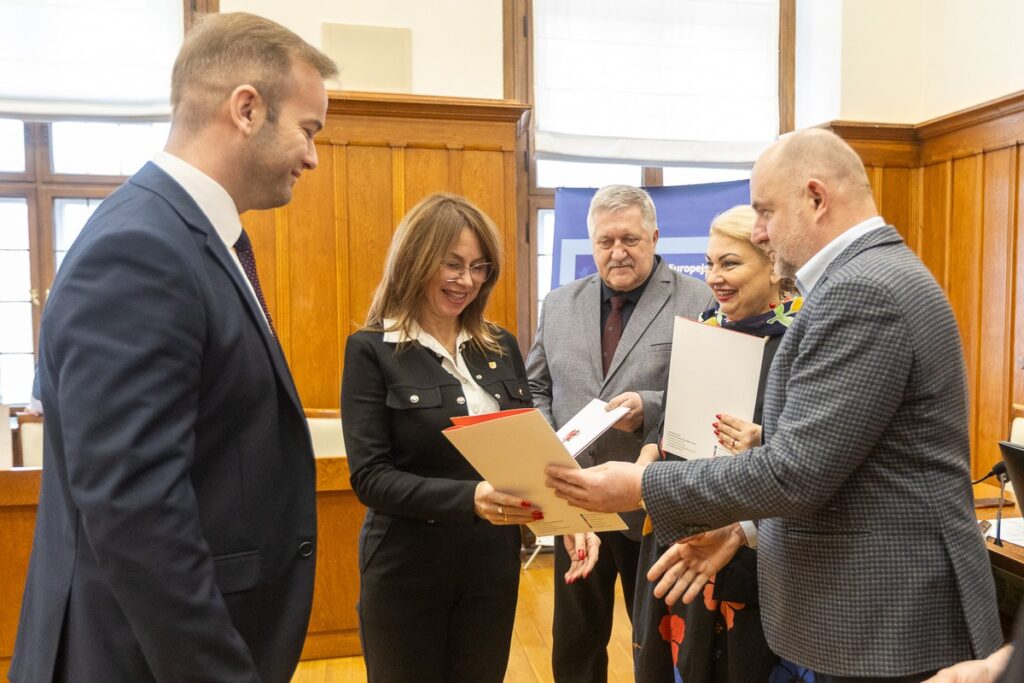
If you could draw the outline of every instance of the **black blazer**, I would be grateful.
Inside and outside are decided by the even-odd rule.
[[[36,530],[10,678],[15,681],[289,681],[304,642],[312,598],[316,540],[315,465],[304,415],[283,356],[222,239],[186,192],[157,166],[149,164],[101,204],[68,254],[56,278],[43,318],[39,370],[46,418],[44,465]]]
[[[467,407],[460,382],[443,368],[437,354],[415,342],[398,351],[397,344],[384,342],[382,332],[360,331],[347,339],[341,398],[343,427],[352,487],[360,501],[377,513],[427,520],[471,523],[474,518],[474,492],[481,477],[440,432],[451,424],[450,417],[467,414]],[[477,383],[493,395],[502,409],[533,407],[523,361],[514,337],[502,329],[499,339],[505,354],[483,353],[473,343],[466,343],[462,354]]]

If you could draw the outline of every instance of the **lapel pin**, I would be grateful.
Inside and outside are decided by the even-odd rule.
[[[488,367],[491,369],[495,369],[497,365],[496,362],[492,361],[489,361],[488,363]]]

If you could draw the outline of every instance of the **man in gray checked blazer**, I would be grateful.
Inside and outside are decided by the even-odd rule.
[[[613,185],[601,188],[593,198],[588,214],[588,226],[598,273],[557,288],[546,297],[536,338],[526,366],[535,403],[555,429],[559,428],[595,397],[630,408],[630,413],[580,455],[578,460],[584,468],[613,460],[636,461],[646,433],[659,424],[670,355],[674,316],[693,318],[712,304],[709,288],[693,278],[675,272],[655,254],[658,232],[654,203],[644,190],[630,186]],[[626,515],[629,531],[602,533],[598,562],[586,579],[567,586],[562,577],[571,565],[567,552],[556,551],[555,596],[552,661],[555,681],[604,681],[607,677],[607,645],[612,625],[616,575],[621,577],[627,611],[631,615],[643,514]],[[611,324],[612,308],[621,302],[621,336],[613,353],[602,331]],[[584,550],[567,537],[566,550],[575,553]]]
[[[783,269],[795,274],[806,301],[778,349],[767,382],[764,413],[764,445],[734,457],[640,466],[611,466],[581,473],[552,469],[550,484],[573,503],[589,509],[631,509],[643,497],[659,541],[664,543],[744,519],[760,519],[758,549],[762,617],[768,643],[777,654],[816,671],[818,682],[876,680],[917,681],[958,660],[989,655],[1001,642],[991,570],[973,512],[969,462],[967,386],[956,320],[939,285],[894,229],[878,217],[863,165],[850,147],[825,130],[806,130],[783,137],[757,160],[751,180],[752,202],[759,215],[752,237],[773,250]],[[687,584],[699,570],[679,560],[663,577]]]

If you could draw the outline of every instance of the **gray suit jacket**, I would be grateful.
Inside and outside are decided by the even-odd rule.
[[[1001,641],[991,569],[974,516],[969,469],[968,410],[964,363],[956,320],[939,285],[894,229],[886,226],[858,238],[829,265],[780,345],[767,380],[764,415],[765,445],[735,457],[676,463],[654,463],[644,473],[643,492],[659,541],[666,543],[692,532],[694,526],[717,527],[742,519],[762,519],[759,528],[759,576],[762,619],[768,642],[775,653],[815,670],[841,676],[895,676],[934,669],[992,652]]]
[[[600,314],[601,282],[597,274],[582,278],[552,291],[545,299],[536,338],[527,360],[527,371],[535,405],[557,430],[594,398],[606,400],[626,391],[638,391],[644,403],[644,424],[641,432],[630,434],[614,429],[608,431],[579,456],[579,463],[585,467],[613,460],[633,462],[638,455],[645,435],[659,423],[670,358],[674,316],[693,318],[712,305],[710,290],[694,278],[675,272],[662,260],[629,318],[606,377],[602,376]],[[644,515],[640,512],[624,515],[630,528],[626,536],[639,541]]]

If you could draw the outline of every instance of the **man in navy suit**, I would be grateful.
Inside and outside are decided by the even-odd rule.
[[[12,681],[289,681],[304,642],[312,598],[316,539],[315,466],[304,415],[259,286],[251,247],[238,214],[287,204],[299,175],[318,164],[312,137],[325,125],[327,102],[323,79],[337,73],[331,60],[290,31],[270,21],[246,14],[212,15],[189,34],[175,64],[172,83],[173,127],[165,150],[101,204],[69,252],[55,280],[42,322],[39,369],[46,418],[44,468],[33,550],[10,677]]]

